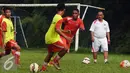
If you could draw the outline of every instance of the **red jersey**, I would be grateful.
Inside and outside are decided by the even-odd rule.
[[[66,32],[66,35],[73,38],[79,28],[83,30],[85,30],[83,22],[79,17],[77,20],[73,20],[73,18],[71,17],[66,17],[64,18],[63,19],[63,23],[65,24],[64,29],[65,31],[69,31],[68,30],[72,33],[68,34]]]
[[[2,21],[5,16],[4,15],[0,15],[0,47],[3,47],[2,35],[2,31],[4,27],[5,29],[5,26],[3,26]]]

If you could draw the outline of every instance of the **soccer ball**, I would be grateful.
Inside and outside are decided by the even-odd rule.
[[[35,73],[37,73],[39,70],[39,65],[37,63],[34,63],[30,64],[30,72]]]
[[[85,57],[82,62],[82,63],[87,64],[91,63],[90,62],[90,59],[87,57]]]
[[[120,67],[125,68],[126,68],[130,67],[130,62],[128,60],[124,60],[120,62]]]

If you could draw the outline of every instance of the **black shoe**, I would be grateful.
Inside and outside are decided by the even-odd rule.
[[[95,64],[98,63],[94,61]]]
[[[108,60],[107,62],[106,60],[105,64],[109,64]]]

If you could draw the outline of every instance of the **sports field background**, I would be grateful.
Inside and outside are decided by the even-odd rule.
[[[63,59],[62,59],[60,63],[61,65],[62,70],[60,71],[57,70],[53,67],[48,67],[47,71],[41,73],[130,73],[130,68],[125,68],[127,69],[120,68],[119,63],[123,60],[128,59],[126,60],[130,60],[129,55],[117,54],[109,54],[109,64],[104,64],[103,54],[101,53],[99,53],[98,58],[98,60],[97,64],[94,64],[92,58],[92,54],[90,53],[83,53],[77,52],[79,53],[71,52],[73,53],[66,54]],[[22,49],[21,56],[21,66],[16,70],[18,71],[13,71],[1,72],[0,70],[0,73],[30,73],[29,70],[29,66],[30,64],[35,62],[38,63],[41,67],[41,65],[43,62],[45,55],[46,57],[47,51],[43,49]],[[83,58],[87,56],[91,59],[91,63],[87,65],[82,63]]]

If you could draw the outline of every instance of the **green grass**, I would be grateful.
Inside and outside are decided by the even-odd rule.
[[[94,64],[92,59],[92,55],[90,52],[89,54],[85,53],[87,54],[83,53],[85,54],[79,53],[68,53],[70,54],[66,54],[62,59],[60,63],[61,65],[62,70],[60,71],[57,70],[53,67],[49,67],[46,69],[48,70],[42,73],[130,73],[130,68],[124,69],[119,67],[120,60],[121,61],[125,59],[130,60],[130,56],[129,55],[115,54],[109,54],[109,64],[104,64],[103,55],[104,54],[99,54],[98,56],[98,60],[97,64]],[[44,57],[46,56],[47,52],[41,49],[36,50],[38,49],[35,50],[22,50],[21,55],[21,67],[16,70],[18,71],[13,71],[1,72],[0,70],[0,73],[30,73],[29,70],[29,65],[34,62],[38,63],[41,67],[42,62],[43,64]],[[90,58],[91,59],[91,63],[87,65],[86,64],[82,64],[81,61],[82,61],[85,56],[86,58],[86,56]]]

